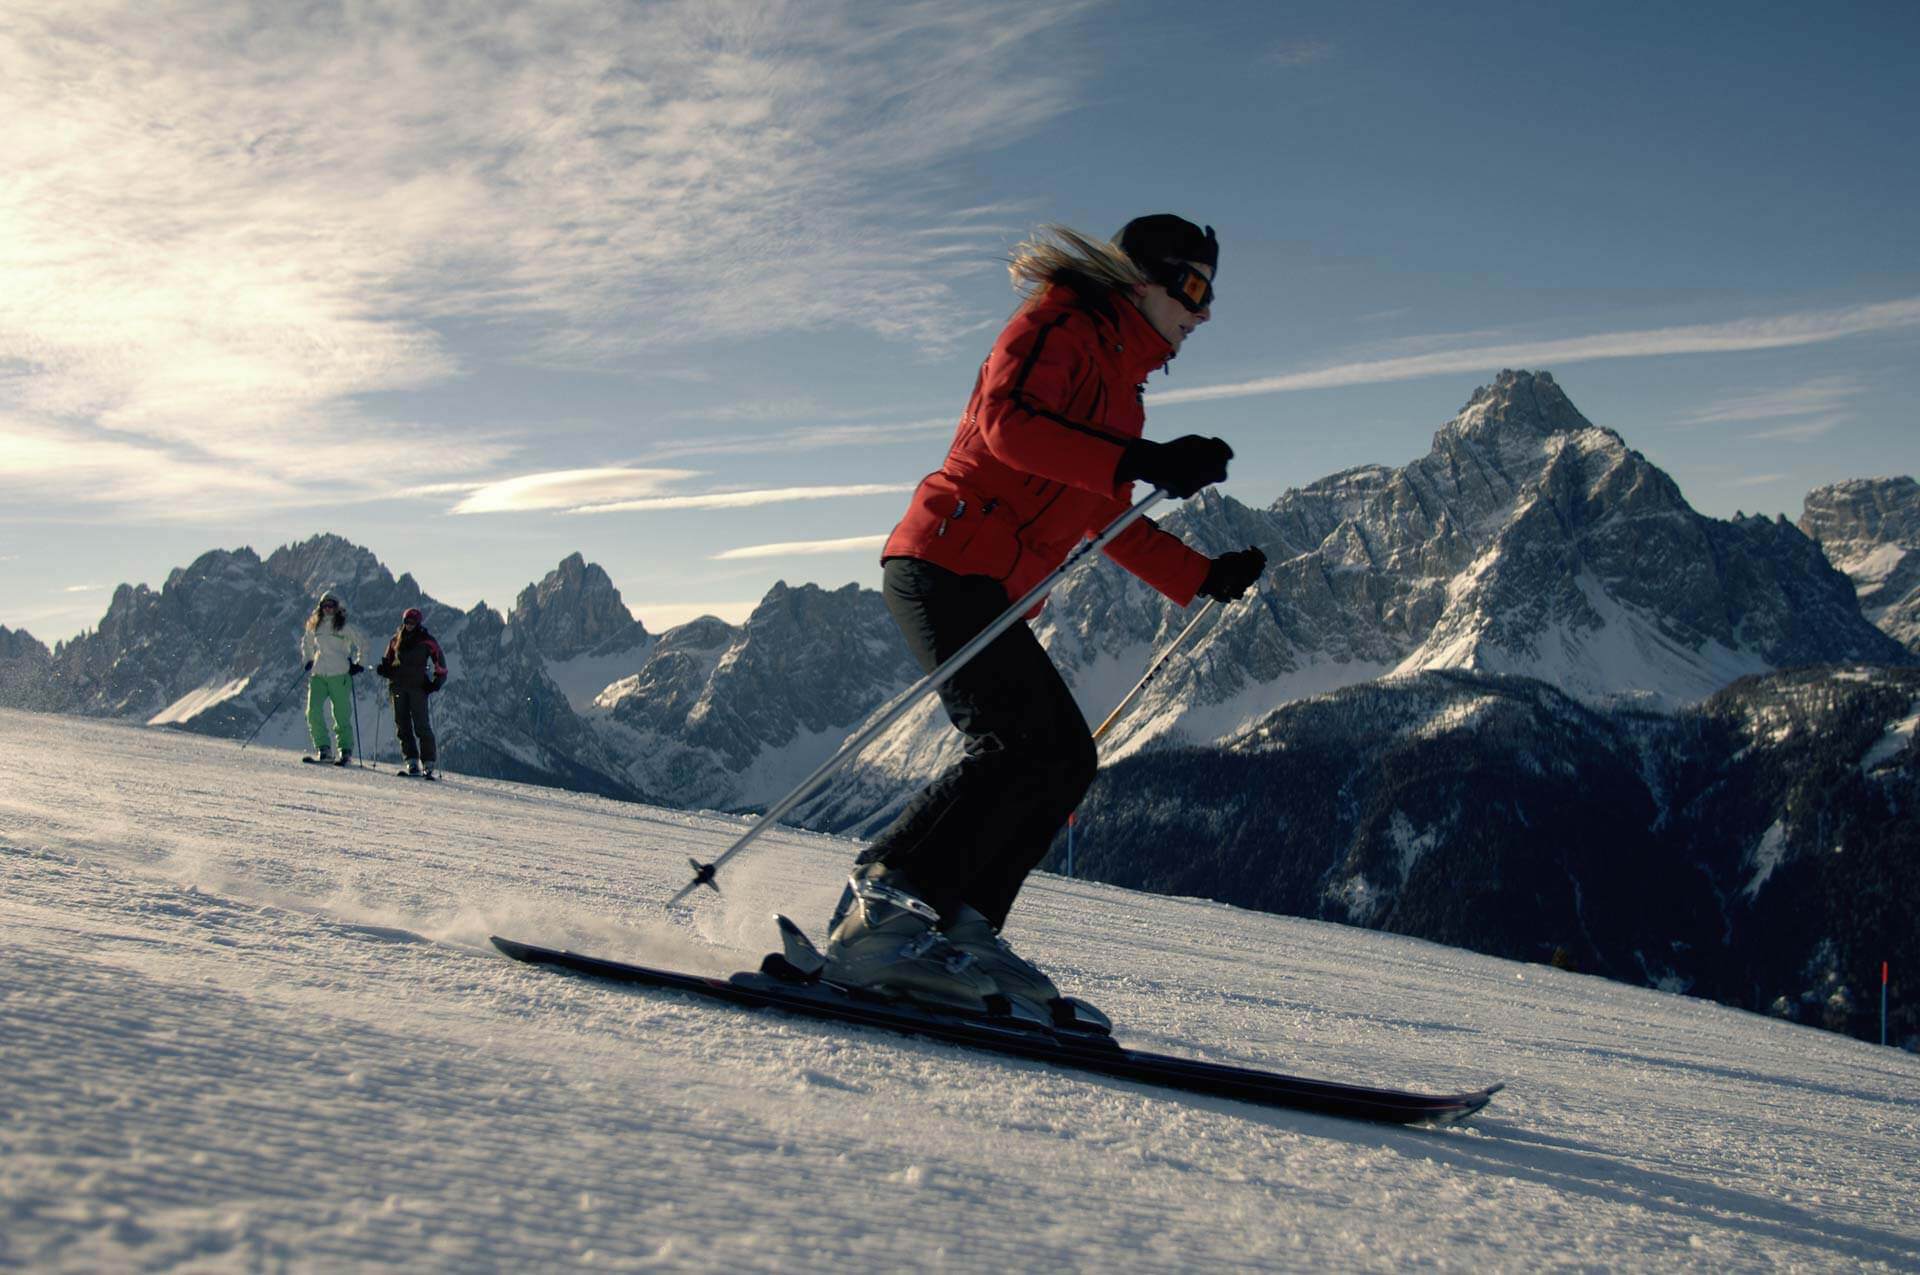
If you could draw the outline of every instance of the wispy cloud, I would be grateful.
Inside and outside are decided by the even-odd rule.
[[[476,488],[449,511],[455,514],[470,514],[568,509],[629,499],[653,496],[674,483],[698,476],[697,471],[668,469],[594,468],[535,473],[492,482]]]
[[[1858,383],[1847,378],[1825,377],[1791,386],[1723,399],[1679,418],[1682,424],[1709,424],[1753,421],[1837,413],[1862,389]]]
[[[1271,64],[1287,66],[1304,66],[1326,61],[1333,56],[1334,46],[1325,40],[1300,39],[1283,43],[1270,50],[1264,60]]]
[[[552,0],[537,11],[502,0],[463,6],[457,33],[438,10],[390,4],[327,10],[207,3],[187,7],[26,1],[10,7],[0,78],[0,370],[0,400],[42,453],[99,475],[89,496],[185,513],[230,514],[237,499],[272,505],[446,477],[450,464],[484,473],[513,449],[512,438],[477,447],[452,430],[387,418],[367,395],[434,388],[468,372],[441,333],[452,322],[510,325],[525,357],[560,367],[602,367],[675,344],[852,323],[889,338],[939,349],[970,323],[950,285],[990,262],[1005,229],[993,208],[958,214],[939,174],[950,155],[1021,136],[1069,106],[1078,70],[1033,38],[1086,6],[1003,0],[870,6],[850,0],[634,5]],[[949,255],[916,233],[932,224],[951,234]]]
[[[76,593],[97,592],[106,586],[93,584],[63,586],[60,592],[71,594]]]
[[[1830,434],[1851,418],[1845,414],[1836,414],[1793,425],[1780,426],[1747,434],[1748,438],[1758,440],[1808,442]]]
[[[912,484],[860,484],[854,485],[794,487],[746,490],[689,495],[652,497],[601,504],[584,505],[565,511],[574,514],[598,514],[643,511],[744,508],[778,503],[898,494],[913,490]]]
[[[1724,480],[1723,485],[1738,488],[1744,488],[1764,486],[1789,480],[1790,475],[1783,473],[1757,473]]]
[[[1505,367],[1565,365],[1595,360],[1763,350],[1817,344],[1854,336],[1920,326],[1920,296],[1884,303],[1731,322],[1609,333],[1582,337],[1471,346],[1402,357],[1349,362],[1241,382],[1161,392],[1147,396],[1150,403],[1160,405],[1409,380],[1435,375],[1490,371]]]
[[[885,424],[834,423],[800,426],[774,432],[679,439],[645,449],[644,458],[657,460],[688,456],[806,452],[839,447],[880,445],[895,442],[919,441],[943,431],[950,431],[955,423],[951,415]]]
[[[715,560],[759,559],[834,554],[843,552],[876,550],[884,546],[888,536],[882,534],[836,539],[771,543],[730,549],[710,556]]]

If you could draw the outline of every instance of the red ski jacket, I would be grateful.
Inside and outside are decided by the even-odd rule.
[[[1083,538],[1097,534],[1131,505],[1133,484],[1114,481],[1125,443],[1142,435],[1144,379],[1169,358],[1170,346],[1130,302],[1089,285],[1085,292],[1056,282],[1039,301],[1010,320],[983,366],[943,466],[922,480],[881,556],[919,558],[958,573],[989,576],[1004,582],[1009,598],[1019,597],[1059,565]],[[1189,604],[1206,576],[1210,560],[1142,517],[1105,548],[1108,556],[1179,605]]]

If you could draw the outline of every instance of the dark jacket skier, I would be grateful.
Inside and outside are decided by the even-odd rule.
[[[440,645],[424,627],[422,611],[409,607],[375,671],[389,682],[399,746],[408,763],[408,773],[434,777],[437,752],[427,698],[444,685],[449,673]]]
[[[1214,233],[1168,213],[1132,220],[1110,244],[1053,226],[1017,250],[1010,271],[1026,300],[1001,333],[982,369],[942,467],[923,479],[883,550],[884,598],[918,662],[928,671],[945,660],[1131,503],[1136,479],[1183,499],[1225,477],[1232,450],[1220,439],[1189,435],[1163,444],[1144,439],[1143,385],[1210,316],[1219,245]],[[965,666],[939,691],[950,720],[966,737],[964,757],[919,793],[864,853],[830,929],[829,976],[845,984],[979,1010],[995,992],[1044,1017],[1059,994],[1044,972],[1013,952],[999,935],[1015,896],[1094,777],[1097,756],[1083,712],[1027,624],[1015,624]],[[1109,557],[1181,606],[1197,596],[1238,599],[1265,566],[1254,547],[1209,559],[1142,518],[1105,549]]]

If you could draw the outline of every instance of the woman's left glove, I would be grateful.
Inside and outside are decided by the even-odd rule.
[[[1252,586],[1266,566],[1266,556],[1256,546],[1228,553],[1212,559],[1206,576],[1198,591],[1200,595],[1222,602],[1231,602],[1239,599]]]

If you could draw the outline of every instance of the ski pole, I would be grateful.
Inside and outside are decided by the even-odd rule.
[[[1092,739],[1097,744],[1121,716],[1134,704],[1163,668],[1174,653],[1208,616],[1212,615],[1218,605],[1217,599],[1210,599],[1197,615],[1191,620],[1158,659],[1154,661],[1143,676],[1093,732]]]
[[[1091,737],[1096,746],[1114,724],[1137,700],[1166,664],[1173,654],[1199,626],[1203,619],[1214,613],[1218,603],[1218,599],[1210,599],[1207,603],[1184,628],[1167,648],[1149,667],[1143,676],[1093,732]],[[1066,826],[1066,875],[1071,879],[1074,875],[1074,858],[1077,811],[1068,815]]]
[[[275,702],[273,706],[257,726],[255,730],[242,745],[242,752],[255,740],[266,724],[291,695],[293,690],[301,684],[297,678],[284,693]]]
[[[898,695],[866,729],[844,743],[839,750],[757,820],[746,832],[712,862],[704,864],[689,858],[696,875],[669,900],[667,906],[675,906],[703,884],[719,892],[714,878],[717,870],[811,794],[832,774],[903,716],[925,694],[940,687],[1048,593],[1059,580],[1104,547],[1168,494],[1157,487],[1110,523],[1099,535],[1080,544],[1062,563],[949,658]]]

